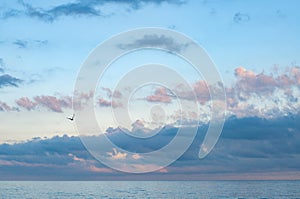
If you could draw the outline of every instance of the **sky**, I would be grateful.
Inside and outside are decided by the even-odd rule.
[[[92,175],[96,179],[138,179],[144,176],[119,173],[106,167],[88,154],[78,137],[83,133],[77,131],[75,122],[66,119],[74,113],[72,101],[74,90],[80,71],[86,60],[97,46],[120,33],[139,28],[154,27],[177,31],[189,37],[203,48],[215,65],[223,81],[226,95],[226,122],[218,143],[210,155],[202,162],[195,157],[204,133],[200,129],[195,142],[180,159],[168,167],[148,175],[154,178],[162,175],[168,180],[183,175],[188,179],[192,177],[214,179],[222,178],[221,172],[226,173],[227,179],[246,178],[300,178],[298,141],[300,130],[295,121],[299,118],[300,72],[299,63],[300,51],[299,0],[282,1],[276,0],[255,1],[183,0],[118,0],[58,1],[17,0],[19,1],[1,1],[0,6],[0,149],[0,179],[36,179],[38,175],[42,179],[82,179],[89,179]],[[133,135],[143,133],[148,136],[156,129],[170,132],[165,138],[172,137],[177,128],[188,128],[197,122],[205,128],[211,118],[211,96],[204,77],[197,73],[189,63],[171,53],[152,50],[141,50],[124,55],[112,63],[98,82],[95,92],[80,93],[81,100],[92,101],[96,117],[101,133],[113,133],[117,140],[122,136],[119,127],[125,128]],[[180,95],[184,102],[193,103],[192,94],[181,88],[179,82],[174,82],[174,89],[167,88],[162,85],[144,85],[130,94],[130,101],[126,104],[121,100],[128,90],[121,88],[115,89],[118,81],[142,64],[156,63],[168,65],[185,79],[194,92],[198,108],[194,111],[180,110],[180,104],[174,93]],[[123,113],[125,107],[129,107],[131,121],[122,126],[115,119],[110,110],[115,110],[118,116]],[[128,158],[124,152],[110,149],[107,154],[113,160]],[[164,45],[171,48],[177,42],[166,38]],[[135,151],[125,144],[133,141],[124,139],[120,144],[125,149]],[[150,142],[148,148],[153,149],[161,144]],[[160,75],[167,80],[171,79],[168,73]],[[55,175],[49,175],[45,168],[50,168]],[[150,38],[151,42],[162,42],[157,38]],[[160,128],[168,126],[169,130]]]

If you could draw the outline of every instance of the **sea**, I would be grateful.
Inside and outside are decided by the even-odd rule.
[[[31,181],[2,181],[0,184],[0,199],[7,199],[73,199],[82,198],[86,199],[109,198],[193,198],[214,198],[218,199],[227,198],[288,198],[300,198],[300,181]]]

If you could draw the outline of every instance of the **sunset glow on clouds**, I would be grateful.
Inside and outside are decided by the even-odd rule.
[[[104,155],[112,161],[133,160],[144,160],[144,156],[137,151],[145,152],[160,148],[171,140],[177,128],[200,125],[197,138],[187,152],[173,164],[148,176],[170,179],[174,176],[184,176],[188,179],[194,177],[214,179],[219,178],[224,174],[229,179],[234,179],[240,176],[252,176],[259,178],[260,171],[268,173],[262,178],[299,178],[299,142],[300,128],[298,124],[300,104],[300,50],[299,1],[292,0],[287,3],[283,1],[232,1],[228,2],[216,1],[181,0],[144,0],[62,1],[41,2],[34,0],[2,1],[0,5],[0,137],[0,179],[34,179],[38,176],[42,179],[113,179],[121,178],[136,179],[144,176],[121,174],[101,164],[88,153],[80,141],[73,122],[66,119],[74,114],[74,109],[84,110],[89,101],[93,101],[94,109],[100,128],[99,136],[105,133],[122,147],[137,154],[130,155],[115,148],[108,149]],[[80,103],[73,103],[74,86],[81,66],[91,51],[98,45],[114,35],[122,32],[141,27],[159,27],[181,32],[200,44],[215,64],[223,80],[226,94],[226,120],[224,130],[216,147],[206,159],[200,161],[197,156],[207,125],[210,121],[212,105],[210,92],[219,93],[219,85],[207,85],[205,78],[188,68],[190,64],[174,54],[185,50],[189,44],[182,44],[167,37],[159,37],[153,34],[129,44],[119,44],[118,49],[126,49],[159,43],[174,52],[132,52],[116,60],[106,72],[93,91],[88,90],[77,94],[81,99]],[[161,85],[147,85],[131,94],[130,103],[122,101],[128,93],[128,88],[115,89],[118,82],[127,72],[142,64],[151,63],[167,64],[188,81],[193,92],[187,90],[179,83],[174,82],[174,91]],[[159,129],[163,130],[159,142],[140,142],[123,137],[122,129],[126,132],[149,135]],[[118,114],[129,107],[131,120],[126,127],[118,124],[108,116],[114,109]],[[195,96],[200,110],[181,111],[178,99],[191,104]],[[154,164],[136,165],[136,167],[154,167]],[[50,177],[48,169],[56,175]],[[180,94],[180,99],[176,96],[176,92]],[[170,74],[163,74],[167,79]]]
[[[226,88],[228,110],[230,115],[238,115],[242,112],[244,112],[242,117],[247,116],[273,117],[282,116],[288,113],[296,113],[297,107],[299,107],[298,97],[300,90],[300,68],[296,66],[290,68],[286,68],[284,72],[275,75],[271,74],[267,74],[264,72],[256,73],[243,67],[239,67],[234,70],[235,80],[232,85],[228,85]],[[10,104],[6,102],[2,101],[0,105],[0,110],[4,112],[11,111],[25,112],[28,111],[38,111],[42,109],[59,113],[68,112],[72,111],[72,96],[63,96],[62,94],[53,96],[47,95],[35,96],[31,98],[25,96],[15,100],[15,102]],[[180,85],[176,86],[183,97],[187,101],[193,99],[192,95],[196,94],[199,103],[203,106],[208,105],[211,99],[209,91],[205,81],[200,80],[192,84],[194,93],[186,93],[186,91],[180,89]],[[105,108],[122,108],[123,105],[118,100],[123,96],[121,91],[114,92],[114,97],[110,88],[104,88],[102,89],[107,92],[97,98],[96,104],[100,107]],[[177,97],[164,87],[159,87],[143,99],[146,103],[161,103],[167,105],[172,103]],[[254,105],[256,99],[268,103],[262,108]],[[248,108],[242,104],[247,104],[248,107],[253,106],[254,109],[259,110],[259,112],[244,111]],[[87,93],[82,95],[83,99],[91,100],[91,96]],[[279,102],[282,107],[278,107]]]

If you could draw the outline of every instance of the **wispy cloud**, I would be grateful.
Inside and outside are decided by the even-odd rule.
[[[163,88],[159,88],[155,90],[154,94],[146,97],[146,101],[151,102],[155,102],[170,103],[172,102],[172,98],[173,96],[170,92],[170,91],[165,88],[161,87]]]
[[[115,108],[124,106],[122,104],[122,103],[112,100],[108,100],[101,98],[99,98],[98,101],[99,106],[102,107],[111,107]]]
[[[97,17],[101,16],[103,17],[107,16],[102,12],[102,6],[109,3],[119,4],[123,6],[126,5],[135,10],[140,8],[145,5],[151,3],[155,4],[166,3],[181,5],[186,2],[182,0],[139,0],[141,1],[133,0],[134,1],[128,0],[124,0],[120,1],[116,0],[108,0],[94,1],[96,0],[84,1],[78,0],[76,1],[58,5],[53,7],[45,8],[38,7],[24,1],[19,1],[23,8],[24,9],[16,9],[12,8],[7,10],[3,13],[2,18],[4,19],[14,17],[22,16],[26,16],[31,18],[35,18],[47,22],[52,22],[56,20],[61,17],[68,16],[78,17],[77,16]]]
[[[27,109],[29,111],[34,109],[38,104],[37,102],[32,101],[28,98],[27,97],[23,97],[21,98],[17,100],[16,99],[16,104],[21,107]]]
[[[243,23],[247,22],[251,19],[249,14],[238,12],[233,16],[233,21],[236,23]]]
[[[132,43],[119,45],[118,47],[121,49],[129,49],[138,48],[155,46],[156,47],[160,47],[164,49],[168,49],[171,52],[178,52],[178,53],[184,50],[188,47],[189,44],[187,43],[184,44],[176,42],[173,38],[165,36],[166,35],[148,34],[150,35],[143,35],[145,36],[141,39],[138,39],[136,40]]]
[[[22,39],[18,39],[13,42],[14,45],[21,49],[25,49],[33,47],[41,47],[48,44],[48,40],[30,40]]]
[[[103,93],[98,97],[97,101],[99,106],[102,107],[113,107],[111,108],[123,107],[123,104],[119,101],[122,97],[123,95],[120,91],[116,90],[111,90],[110,88],[102,87],[101,90],[104,91],[104,95]]]
[[[52,111],[57,112],[62,112],[62,108],[71,108],[72,106],[72,101],[71,97],[64,97],[58,98],[54,96],[46,96],[42,95],[44,96],[38,96],[34,97],[34,99],[38,104],[43,106],[47,108]]]
[[[12,109],[12,107],[11,107],[4,102],[0,101],[0,111],[11,111]]]
[[[24,48],[22,49],[27,48],[28,44],[29,43],[25,40],[19,40],[19,39],[13,42],[13,44],[17,46],[19,48]]]
[[[4,69],[2,68],[6,65],[5,64],[2,58],[0,58],[0,73],[4,73]]]
[[[105,91],[108,98],[113,98],[111,97],[116,98],[121,98],[122,97],[122,93],[119,91],[115,90],[113,91],[109,88],[102,87],[102,91],[103,89]]]

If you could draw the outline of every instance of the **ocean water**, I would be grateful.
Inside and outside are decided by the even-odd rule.
[[[36,198],[41,199],[47,198],[52,199],[73,199],[82,198],[86,199],[103,198],[290,198],[300,198],[300,181],[107,181],[77,181],[73,182],[69,181],[49,182],[12,182],[1,181],[0,184],[0,199],[19,199],[23,198],[32,199]]]

